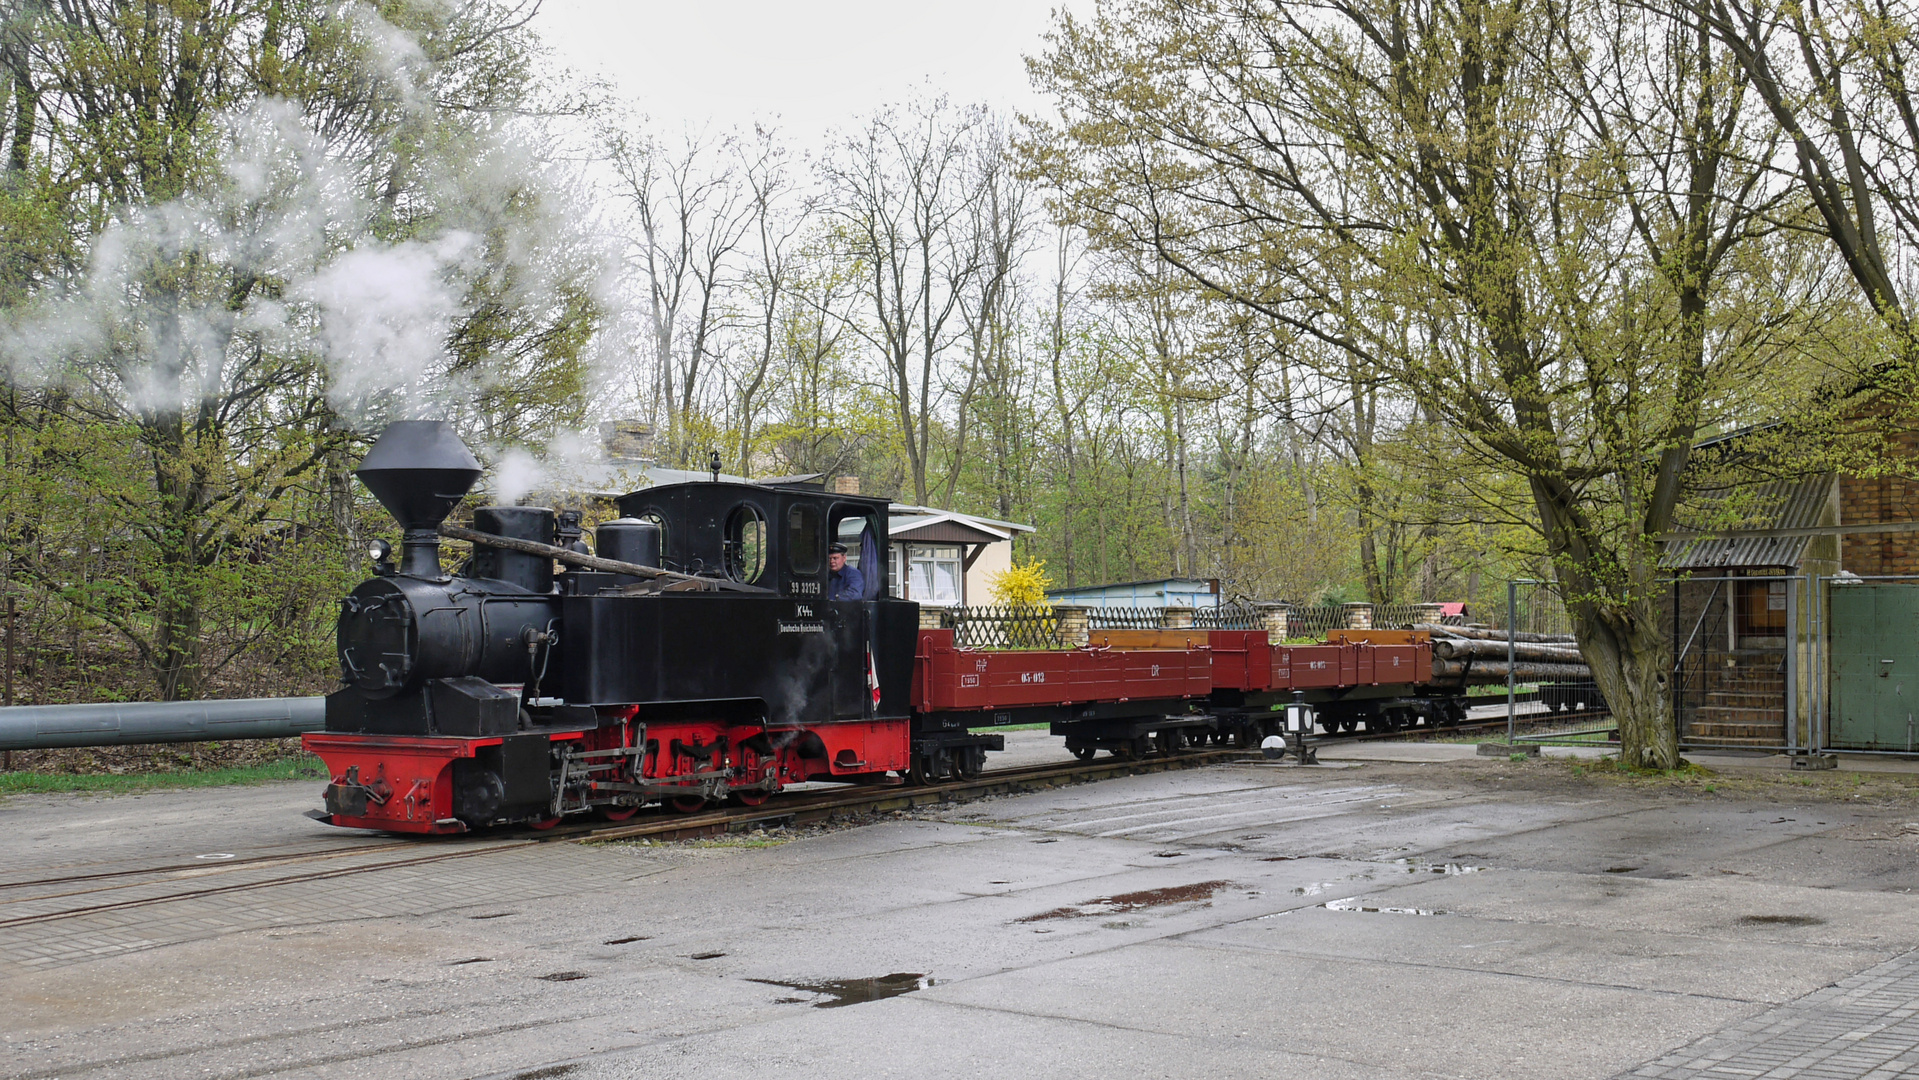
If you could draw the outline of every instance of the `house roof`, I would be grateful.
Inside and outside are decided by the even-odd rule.
[[[889,527],[890,539],[895,542],[966,544],[987,544],[1007,541],[1010,537],[1008,533],[971,523],[957,518],[941,516],[892,517]]]
[[[1135,588],[1141,586],[1163,586],[1175,584],[1188,584],[1202,587],[1200,591],[1218,592],[1216,584],[1212,579],[1179,578],[1175,577],[1072,587],[1064,587],[1048,590],[1048,595],[1082,592],[1094,592],[1115,589]]]
[[[1679,531],[1715,531],[1807,529],[1830,523],[1821,520],[1830,504],[1836,478],[1829,474],[1795,481],[1777,481],[1714,494],[1674,513]],[[1692,537],[1671,541],[1658,560],[1660,568],[1676,570],[1775,568],[1797,568],[1803,556],[1810,537],[1748,536]],[[1739,514],[1737,521],[1728,527],[1723,517],[1729,510]],[[1726,504],[1735,497],[1740,501],[1735,507]]]
[[[933,517],[961,522],[969,526],[983,529],[1000,534],[1001,538],[1008,538],[1017,533],[1031,533],[1036,531],[1036,526],[1000,520],[955,511],[895,502],[891,511],[893,520],[897,522],[904,518]]]

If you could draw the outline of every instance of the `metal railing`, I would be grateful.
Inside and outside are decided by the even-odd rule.
[[[941,624],[954,630],[955,644],[963,647],[986,649],[1055,649],[1067,647],[1059,634],[1059,618],[1051,609],[1020,606],[977,606],[946,609],[941,615]]]
[[[1196,608],[1193,613],[1193,624],[1196,628],[1226,630],[1260,630],[1266,626],[1263,613],[1250,604],[1233,604],[1210,608]]]
[[[1087,609],[1087,625],[1090,630],[1157,629],[1163,625],[1163,608],[1092,607]]]
[[[1348,628],[1348,615],[1346,607],[1338,605],[1320,605],[1314,606],[1295,607],[1288,610],[1286,636],[1290,640],[1310,639],[1323,640],[1329,631]]]

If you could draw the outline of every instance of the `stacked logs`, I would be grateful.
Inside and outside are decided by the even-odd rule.
[[[1469,678],[1473,681],[1505,681],[1509,674],[1522,681],[1590,680],[1591,672],[1571,635],[1513,634],[1513,660],[1509,666],[1507,631],[1486,628],[1419,624],[1411,628],[1431,635],[1435,678]]]

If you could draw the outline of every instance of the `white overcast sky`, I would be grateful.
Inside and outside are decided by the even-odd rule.
[[[1035,110],[1042,102],[1029,90],[1022,57],[1039,52],[1057,0],[736,0],[546,0],[535,20],[544,39],[562,61],[585,73],[603,75],[638,109],[667,130],[684,125],[722,129],[772,121],[799,144],[815,144],[833,128],[851,128],[863,117],[921,87],[945,93],[957,103],[983,102],[1005,110]]]

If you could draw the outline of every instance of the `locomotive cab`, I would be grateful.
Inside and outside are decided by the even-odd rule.
[[[737,589],[708,591],[665,585],[645,592],[645,604],[626,593],[593,589],[592,575],[581,575],[562,605],[570,639],[565,648],[564,688],[569,702],[671,704],[774,725],[896,719],[908,716],[917,605],[888,596],[886,584],[887,500],[829,493],[817,484],[697,482],[642,489],[619,499],[622,520],[652,523],[660,530],[661,568],[733,583]],[[860,567],[865,580],[860,599],[832,600],[827,548],[841,536],[849,536],[849,562]]]

